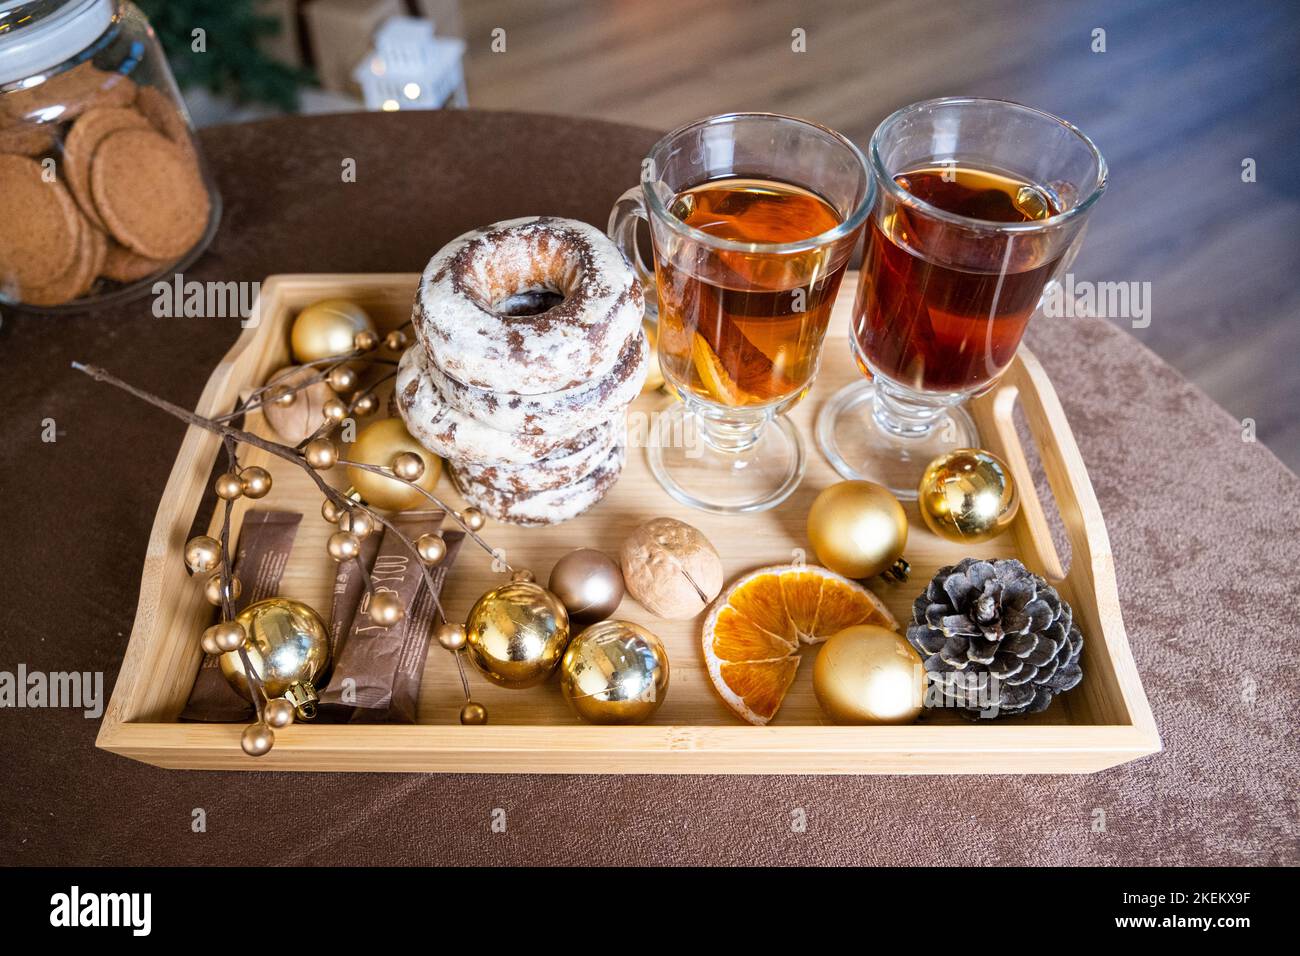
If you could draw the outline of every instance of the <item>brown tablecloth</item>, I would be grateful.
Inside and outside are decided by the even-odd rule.
[[[1300,542],[1300,481],[1262,446],[1243,441],[1241,425],[1129,336],[1097,319],[1039,322],[1028,341],[1055,380],[1107,519],[1130,641],[1167,749],[1135,763],[1089,776],[921,777],[730,777],[237,774],[164,771],[94,749],[98,723],[70,710],[0,710],[0,861],[7,863],[679,863],[1228,864],[1300,862],[1296,727]],[[184,428],[68,370],[73,358],[94,362],[189,407],[239,330],[236,319],[154,319],[147,301],[70,319],[6,316],[0,337],[5,403],[0,432],[5,509],[0,540],[0,670],[103,671],[111,688],[131,629],[148,532]],[[204,131],[203,142],[225,198],[225,220],[209,252],[185,276],[201,280],[255,280],[277,272],[417,271],[443,242],[477,224],[543,212],[603,223],[614,197],[634,181],[653,132],[593,121],[472,111],[284,119]],[[193,809],[206,811],[207,832],[191,832]],[[493,808],[506,810],[506,832],[491,830]],[[356,160],[356,183],[342,182],[341,163]],[[56,422],[57,442],[42,442],[44,420]],[[804,833],[791,826],[799,809],[807,821]]]

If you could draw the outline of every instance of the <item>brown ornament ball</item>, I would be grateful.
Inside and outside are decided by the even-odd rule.
[[[294,320],[291,330],[291,347],[295,360],[300,364],[343,355],[353,351],[358,336],[364,334],[375,335],[373,323],[367,312],[355,303],[345,299],[325,299],[312,304],[302,310]]]
[[[423,447],[408,431],[400,418],[387,418],[369,424],[359,432],[349,456],[354,461],[388,469],[397,456],[408,453],[420,459],[425,469],[413,487],[395,478],[352,466],[347,467],[348,479],[368,504],[385,510],[400,511],[416,508],[429,502],[418,488],[432,493],[441,474],[441,459]]]
[[[257,757],[268,753],[274,745],[274,732],[267,724],[260,722],[249,725],[241,734],[241,747],[247,755]]]
[[[723,582],[722,562],[715,548],[699,530],[674,518],[660,517],[649,520],[637,528],[624,544],[621,553],[621,565],[627,591],[649,611],[665,619],[684,619],[693,617],[702,612],[721,590]]]
[[[807,534],[820,563],[831,570],[848,578],[862,579],[888,572],[893,576],[906,577],[906,563],[900,561],[907,542],[908,528],[905,511],[897,498],[886,488],[870,481],[850,480],[836,483],[823,490],[814,501],[807,516]]]
[[[334,391],[321,379],[318,369],[290,366],[276,372],[267,382],[278,388],[285,388],[280,397],[263,406],[263,415],[278,437],[288,444],[297,445],[316,432],[324,416],[323,408],[326,402],[336,398]]]
[[[563,602],[573,624],[585,626],[609,617],[618,609],[626,590],[623,575],[618,564],[606,554],[594,549],[585,548],[571,551],[561,557],[552,568],[547,587]]]
[[[458,651],[464,647],[467,641],[467,635],[465,626],[458,623],[442,622],[436,628],[434,633],[439,644],[445,649],[453,652]]]
[[[369,593],[367,612],[373,622],[384,627],[390,627],[401,621],[405,616],[405,609],[398,595],[392,591],[380,590]]]
[[[293,704],[285,698],[275,698],[266,702],[263,711],[263,722],[273,729],[279,729],[289,726],[294,722],[295,712]]]
[[[243,484],[238,475],[228,472],[218,476],[214,483],[214,489],[218,497],[224,500],[231,501],[238,499],[243,495]]]
[[[813,682],[816,697],[824,712],[837,724],[865,725],[911,723],[920,715],[924,700],[924,668],[921,658],[902,635],[883,627],[872,625],[859,625],[840,630],[819,649],[814,667]]]
[[[199,535],[192,538],[187,542],[184,553],[185,562],[190,571],[194,573],[204,573],[212,571],[220,564],[222,552],[220,542],[216,539],[207,535]]]
[[[257,466],[251,466],[243,469],[240,475],[243,493],[247,497],[254,500],[263,498],[271,491],[273,483],[271,474],[264,468]]]
[[[338,460],[338,449],[334,442],[325,438],[317,438],[307,444],[303,450],[303,456],[307,464],[315,470],[327,470],[335,466]]]
[[[214,606],[222,606],[222,585],[221,581],[222,575],[220,571],[215,571],[206,580],[204,586],[205,598]],[[238,577],[232,575],[227,590],[229,598],[232,602],[238,599],[242,593],[242,585]]]
[[[467,701],[460,711],[459,720],[462,725],[483,725],[487,723],[488,719],[488,713],[484,706],[473,701]]]

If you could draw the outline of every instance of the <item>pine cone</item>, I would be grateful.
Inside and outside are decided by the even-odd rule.
[[[1080,659],[1084,638],[1073,622],[1071,609],[1042,577],[1035,575],[1016,559],[988,561],[966,558],[955,566],[942,567],[914,603],[912,623],[906,637],[922,656],[931,681],[942,688],[947,703],[979,716],[1001,716],[1042,712],[1057,694],[1075,687],[1082,678]],[[977,692],[974,680],[987,673],[991,678],[986,689]]]

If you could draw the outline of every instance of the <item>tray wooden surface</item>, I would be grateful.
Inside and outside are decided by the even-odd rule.
[[[983,445],[1007,460],[1020,486],[1023,504],[1011,531],[973,550],[929,534],[909,502],[911,579],[904,585],[870,582],[901,622],[909,618],[911,601],[937,569],[973,552],[986,557],[1015,556],[1059,587],[1085,636],[1084,681],[1038,716],[975,725],[949,711],[928,711],[914,726],[842,727],[830,725],[813,698],[810,649],[781,710],[768,727],[752,727],[735,720],[713,690],[699,650],[701,618],[682,622],[660,621],[628,596],[616,616],[647,626],[664,640],[673,669],[667,699],[652,721],[635,727],[592,726],[580,722],[563,703],[556,679],[524,692],[496,688],[468,667],[473,697],[489,709],[489,725],[463,728],[456,720],[462,696],[453,660],[433,642],[423,680],[416,725],[296,725],[280,732],[269,755],[250,759],[238,747],[242,725],[177,722],[201,659],[198,636],[213,612],[183,565],[182,550],[221,443],[199,427],[187,432],[158,509],[147,552],[134,628],[97,742],[101,748],[164,767],[200,769],[649,773],[1059,773],[1095,771],[1160,750],[1160,740],[1126,641],[1107,532],[1081,457],[1049,380],[1036,359],[1023,348],[996,388],[971,404]],[[774,511],[740,517],[706,514],[678,504],[661,489],[647,468],[644,447],[630,448],[626,472],[605,500],[575,521],[547,529],[524,529],[488,522],[484,536],[545,583],[555,559],[574,547],[594,547],[616,556],[625,537],[642,519],[673,515],[702,529],[722,554],[727,581],[752,568],[789,562],[806,548],[805,515],[816,493],[839,479],[812,440],[814,416],[825,399],[858,375],[846,341],[852,295],[841,295],[835,306],[820,375],[809,396],[791,414],[808,441],[808,473],[798,491]],[[276,275],[262,283],[259,323],[246,329],[212,374],[197,411],[217,416],[288,360],[288,327],[300,308],[322,297],[349,297],[369,309],[382,331],[407,321],[418,275]],[[320,497],[300,469],[250,448],[241,460],[271,470],[275,488],[267,499],[237,505],[236,530],[247,507],[300,511],[304,514],[281,590],[328,615],[334,568],[323,547],[332,528],[319,515]],[[492,571],[490,557],[467,542],[449,576],[442,599],[450,617],[463,619],[476,596],[505,578]],[[1036,445],[1071,547],[1068,574],[1057,554],[1015,425],[1018,404]],[[647,416],[673,400],[662,394],[642,395],[631,412]],[[455,507],[462,501],[445,477],[438,493]],[[260,414],[252,413],[246,427],[270,435]]]

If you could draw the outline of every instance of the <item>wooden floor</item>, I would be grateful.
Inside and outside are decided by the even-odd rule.
[[[1296,471],[1300,468],[1300,179],[1295,174],[1300,138],[1295,99],[1300,82],[1300,4],[1292,2],[1143,2],[1139,0],[920,3],[915,0],[784,2],[780,0],[465,0],[470,105],[584,115],[665,129],[710,113],[749,109],[794,113],[834,126],[864,146],[878,122],[898,106],[935,95],[970,94],[1013,99],[1044,108],[1076,123],[1094,138],[1111,166],[1111,184],[1091,223],[1089,238],[1073,270],[1077,280],[1151,282],[1151,324],[1133,334],[1199,384],[1238,418],[1254,418],[1259,437]],[[1256,160],[1258,182],[1242,183],[1242,160]],[[1105,29],[1106,53],[1092,53],[1093,29]],[[490,52],[492,31],[505,30],[506,52]],[[806,31],[806,53],[792,52],[792,30]]]

